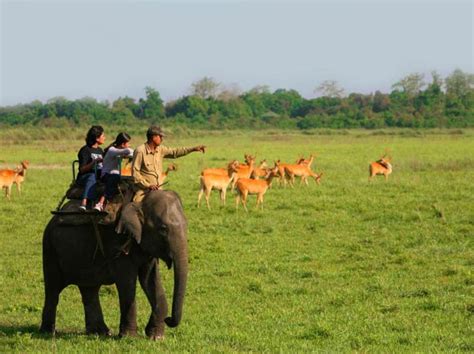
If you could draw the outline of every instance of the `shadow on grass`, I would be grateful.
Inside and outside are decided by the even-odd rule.
[[[0,337],[9,338],[14,338],[19,336],[28,335],[35,339],[50,340],[54,338],[68,339],[72,339],[80,337],[83,338],[90,338],[96,340],[98,339],[103,340],[117,340],[121,339],[118,335],[106,336],[93,335],[89,335],[84,332],[70,331],[57,331],[54,335],[46,333],[40,332],[39,326],[29,325],[22,325],[6,324],[0,323]]]

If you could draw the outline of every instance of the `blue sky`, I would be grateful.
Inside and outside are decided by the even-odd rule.
[[[374,1],[345,0],[327,1],[273,1],[267,0],[245,1],[84,1],[0,0],[0,105],[12,105],[37,99],[45,101],[58,95],[73,99],[89,96],[102,100],[113,100],[119,96],[144,97],[144,87],[155,87],[166,101],[188,94],[191,83],[207,75],[226,85],[236,84],[244,91],[258,85],[269,85],[272,90],[279,88],[295,89],[306,97],[315,97],[314,90],[323,80],[336,80],[348,92],[368,93],[377,90],[389,92],[392,84],[409,73],[423,72],[429,80],[431,70],[436,70],[444,77],[457,68],[473,73],[473,6],[471,1],[386,0]]]

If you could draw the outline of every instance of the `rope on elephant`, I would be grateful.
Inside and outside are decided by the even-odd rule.
[[[67,196],[66,193],[62,198],[58,204],[57,209],[56,207],[56,211],[59,211],[61,208]]]
[[[102,239],[99,228],[98,227],[96,219],[92,216],[90,216],[90,219],[93,226],[97,242],[95,252],[94,250],[93,261],[94,261],[97,254],[98,249],[99,249],[104,257],[105,259],[105,253],[104,251]]]

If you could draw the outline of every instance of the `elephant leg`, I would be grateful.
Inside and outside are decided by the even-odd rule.
[[[52,286],[48,286],[48,284],[45,284],[45,300],[42,315],[42,320],[40,328],[40,332],[46,333],[55,334],[56,316],[56,311],[59,299],[59,295],[62,289],[57,287]]]
[[[54,335],[56,322],[56,313],[60,292],[64,289],[65,285],[61,277],[61,273],[58,265],[55,259],[55,255],[51,254],[51,250],[47,247],[43,249],[43,270],[44,278],[45,298],[42,315],[42,320],[40,328],[40,332],[49,333]]]
[[[164,335],[165,324],[164,320],[167,316],[168,308],[165,291],[162,285],[157,261],[152,260],[152,262],[144,265],[139,269],[139,278],[140,284],[147,297],[151,307],[151,314],[145,330],[146,335],[153,340],[163,339]]]
[[[99,292],[100,286],[88,287],[79,286],[80,291],[82,296],[82,300],[84,307],[86,327],[86,334],[96,334],[108,336],[112,335],[104,321],[101,307],[99,297]]]
[[[137,334],[136,311],[135,292],[136,294],[136,282],[137,274],[132,275],[130,274],[123,274],[130,270],[120,270],[122,275],[121,278],[116,281],[116,286],[119,294],[120,310],[121,314],[120,317],[119,336],[125,336],[129,335],[134,336]]]

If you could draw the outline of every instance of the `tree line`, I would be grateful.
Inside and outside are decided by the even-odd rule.
[[[457,69],[445,78],[432,71],[430,81],[426,82],[423,74],[417,73],[410,74],[394,84],[390,93],[377,92],[368,94],[352,93],[348,94],[334,81],[325,81],[314,90],[321,95],[315,98],[306,99],[293,89],[278,89],[272,92],[268,86],[258,86],[242,93],[237,86],[224,86],[208,76],[191,84],[191,93],[176,100],[165,103],[157,90],[151,87],[145,87],[145,97],[137,100],[129,97],[121,97],[112,102],[102,101],[89,97],[71,101],[63,97],[55,97],[44,103],[38,101],[14,106],[0,107],[0,125],[16,125],[67,126],[99,123],[106,124],[126,125],[138,122],[184,125],[209,129],[232,128],[297,128],[301,129],[324,128],[363,128],[404,127],[428,128],[439,127],[474,127],[474,75]]]

